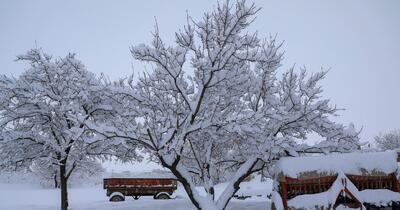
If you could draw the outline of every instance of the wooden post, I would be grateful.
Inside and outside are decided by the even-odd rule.
[[[282,198],[282,202],[283,204],[284,210],[288,210],[288,197],[287,186],[286,177],[283,176],[280,180],[280,191],[281,191],[280,193]]]
[[[400,184],[395,173],[392,173],[391,177],[392,175],[393,186],[393,190],[396,192],[400,192],[400,188],[399,184]]]

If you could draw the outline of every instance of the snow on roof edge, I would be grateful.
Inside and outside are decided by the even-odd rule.
[[[362,153],[358,152],[339,154],[333,154],[317,156],[293,157],[288,157],[282,158],[276,163],[275,170],[275,175],[282,174],[288,177],[298,178],[305,172],[312,172],[334,174],[341,172],[346,174],[361,175],[365,173],[379,172],[389,174],[397,171],[398,166],[397,163],[397,151],[387,151],[385,152],[372,152]]]

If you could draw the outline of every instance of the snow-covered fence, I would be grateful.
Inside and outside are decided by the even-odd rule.
[[[276,165],[274,191],[272,209],[300,209],[331,208],[335,209],[341,205],[363,209],[367,207],[385,206],[395,208],[399,207],[400,201],[400,191],[398,178],[398,165],[397,160],[398,154],[394,151],[386,152],[362,153],[336,154],[322,156],[303,157],[291,158],[282,158]]]

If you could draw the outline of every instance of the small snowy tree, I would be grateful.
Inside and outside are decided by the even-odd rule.
[[[41,159],[37,160],[31,162],[33,163],[29,166],[30,171],[40,179],[41,185],[45,186],[49,186],[53,185],[54,188],[60,188],[60,179],[59,174],[60,174],[58,165],[54,165],[51,163],[49,164],[46,159]]]
[[[378,148],[385,151],[386,150],[390,150],[399,149],[400,147],[400,130],[394,130],[383,134],[381,134],[375,137],[375,141],[377,145]]]
[[[131,154],[132,159],[136,157],[135,153],[127,150],[122,151],[115,145],[107,145],[101,135],[96,135],[96,131],[90,128],[89,125],[96,125],[100,128],[107,127],[108,120],[114,116],[109,110],[113,110],[109,100],[105,98],[106,86],[93,74],[87,71],[80,61],[76,60],[74,54],[69,54],[64,58],[55,59],[35,48],[24,55],[18,56],[18,60],[28,61],[31,67],[18,78],[0,76],[0,165],[13,166],[29,166],[35,163],[44,163],[51,168],[57,165],[59,174],[61,193],[61,209],[66,210],[68,206],[67,181],[77,168],[86,167],[88,155],[112,154],[114,150],[126,155]]]
[[[277,76],[283,55],[280,51],[281,44],[277,43],[273,37],[269,39],[260,39],[257,33],[251,33],[246,30],[253,21],[260,8],[241,0],[233,4],[228,1],[216,6],[212,12],[206,13],[199,22],[188,16],[188,24],[180,31],[175,34],[175,44],[169,47],[162,41],[156,28],[151,46],[142,44],[131,48],[132,55],[135,59],[151,64],[153,72],[145,73],[135,83],[132,77],[121,81],[113,86],[115,100],[121,103],[119,110],[125,111],[119,120],[113,122],[118,130],[104,131],[104,135],[126,139],[126,145],[139,143],[149,150],[156,160],[173,173],[183,185],[190,199],[197,209],[218,210],[225,209],[229,201],[239,188],[239,184],[249,175],[271,165],[279,158],[285,156],[294,156],[310,152],[345,152],[358,148],[358,135],[352,126],[346,127],[329,119],[337,114],[338,109],[329,105],[329,100],[321,98],[322,89],[318,82],[325,77],[326,71],[308,75],[303,68],[298,74],[293,68],[283,72],[282,76]],[[218,198],[213,187],[220,181],[218,173],[226,173],[227,186]],[[319,134],[324,140],[313,145],[307,145],[304,141],[311,132]],[[195,179],[200,179],[201,186],[205,188],[206,196],[201,195],[196,189]]]
[[[59,166],[49,163],[47,159],[41,159],[39,160],[35,160],[29,168],[34,175],[38,176],[43,186],[52,186],[55,188],[60,188],[60,175]],[[78,161],[73,173],[71,175],[70,180],[73,181],[78,179],[81,180],[88,180],[91,176],[101,175],[104,171],[104,169],[99,161],[88,156],[82,160]],[[73,161],[69,161],[67,168],[70,168]]]

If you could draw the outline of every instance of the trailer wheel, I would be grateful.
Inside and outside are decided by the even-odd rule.
[[[125,201],[125,197],[122,193],[118,192],[115,192],[110,195],[110,199],[108,199],[112,202],[120,202]]]
[[[154,196],[154,199],[161,199],[165,200],[166,199],[170,199],[170,195],[168,193],[164,192],[161,192]]]

